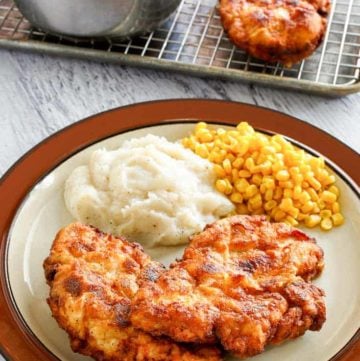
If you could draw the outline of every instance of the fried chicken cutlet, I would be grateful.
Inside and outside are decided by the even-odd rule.
[[[59,232],[53,244],[50,255],[44,262],[45,275],[50,288],[50,295],[48,300],[53,316],[61,327],[69,334],[72,350],[100,361],[217,361],[221,359],[219,350],[215,347],[181,345],[165,337],[154,337],[142,331],[134,329],[129,320],[131,301],[143,281],[154,281],[164,269],[160,264],[152,261],[143,251],[140,245],[128,242],[123,238],[118,238],[102,233],[95,229],[75,222]]]
[[[220,0],[219,10],[223,26],[229,37],[235,45],[249,53],[250,55],[268,62],[280,62],[289,67],[312,54],[320,44],[326,31],[327,22],[326,18],[330,10],[330,0]]]
[[[161,273],[158,279],[145,282],[134,297],[130,319],[133,325],[154,335],[167,335],[177,341],[207,343],[220,341],[224,348],[241,358],[261,353],[267,344],[278,344],[287,339],[292,339],[302,335],[308,330],[319,330],[326,319],[324,292],[310,282],[323,268],[323,251],[314,240],[301,231],[283,223],[271,224],[262,216],[234,216],[208,225],[203,232],[193,237],[181,260],[174,262],[169,270]]]

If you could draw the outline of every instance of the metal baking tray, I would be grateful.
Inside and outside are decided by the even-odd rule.
[[[286,68],[279,64],[267,64],[249,56],[243,51],[233,46],[224,32],[216,8],[217,0],[183,0],[176,12],[158,29],[150,34],[123,41],[112,39],[95,40],[91,39],[77,39],[55,36],[33,28],[14,5],[13,0],[0,0],[0,47],[19,49],[109,62],[182,72],[198,76],[223,78],[267,85],[273,87],[280,87],[331,96],[340,96],[360,91],[360,0],[332,0],[332,9],[328,19],[329,24],[322,44],[312,56],[290,68]]]

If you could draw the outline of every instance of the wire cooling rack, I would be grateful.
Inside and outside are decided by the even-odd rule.
[[[328,18],[329,22],[323,43],[311,57],[287,69],[280,64],[267,64],[251,57],[233,45],[225,34],[216,9],[217,0],[183,0],[175,13],[154,32],[131,40],[119,41],[113,39],[93,40],[76,39],[51,35],[32,27],[15,6],[12,0],[0,0],[0,46],[11,48],[18,48],[84,58],[186,72],[195,75],[227,78],[265,84],[272,86],[284,87],[335,96],[360,91],[360,0],[332,0],[332,9]]]

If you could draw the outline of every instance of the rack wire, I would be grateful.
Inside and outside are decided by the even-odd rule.
[[[341,95],[360,90],[360,0],[332,0],[332,9],[328,18],[329,24],[322,44],[312,56],[290,68],[286,68],[279,64],[268,64],[253,58],[234,46],[224,32],[216,7],[217,0],[183,0],[175,13],[155,31],[146,35],[123,41],[112,39],[95,40],[91,39],[78,39],[52,35],[32,27],[15,6],[12,0],[0,0],[0,46],[23,48],[98,59],[137,65],[142,65],[181,71],[207,76],[219,76],[268,84],[274,86],[281,86],[331,95]]]

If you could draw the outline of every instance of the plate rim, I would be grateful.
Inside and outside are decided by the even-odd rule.
[[[133,104],[108,110],[83,119],[57,131],[33,147],[9,168],[0,179],[0,197],[7,201],[0,211],[0,279],[1,283],[0,302],[3,311],[0,315],[0,325],[6,326],[6,332],[1,330],[5,328],[0,326],[0,348],[6,358],[8,354],[15,360],[23,360],[25,355],[27,360],[59,360],[55,355],[51,355],[38,339],[27,332],[26,328],[13,305],[7,284],[5,256],[8,242],[8,235],[16,213],[23,200],[35,184],[49,172],[70,157],[93,143],[115,135],[140,128],[177,122],[203,121],[235,125],[241,120],[247,121],[260,130],[278,132],[304,144],[327,157],[359,188],[360,172],[352,165],[360,157],[355,151],[339,140],[319,128],[302,120],[282,112],[261,106],[231,101],[210,99],[167,99]],[[339,360],[344,361],[355,360],[355,356],[360,350],[360,327],[353,337],[329,361]],[[20,174],[32,171],[30,179],[23,183]],[[309,130],[311,134],[298,132],[299,128]],[[346,165],[339,165],[339,160]]]

